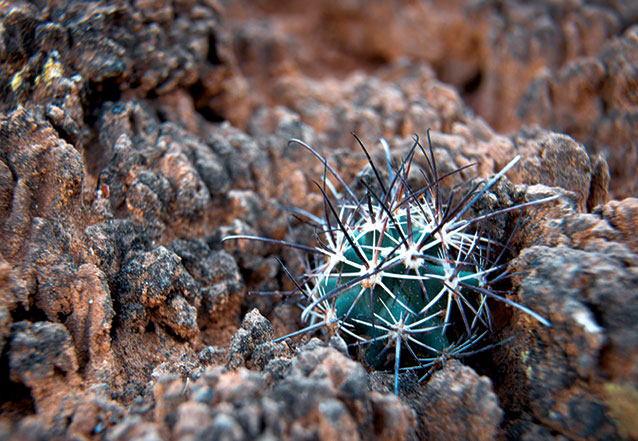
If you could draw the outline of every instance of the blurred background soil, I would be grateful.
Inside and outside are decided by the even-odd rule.
[[[0,8],[0,439],[143,440],[383,440],[589,440],[638,439],[638,140],[638,2],[621,0],[519,1],[314,0],[2,1]],[[298,308],[282,296],[256,296],[252,291],[283,291],[293,289],[277,258],[298,276],[302,270],[299,253],[275,245],[245,241],[220,244],[226,234],[249,234],[313,244],[313,230],[288,213],[292,205],[320,215],[323,203],[313,183],[323,175],[322,164],[289,139],[299,138],[323,153],[349,184],[371,172],[351,133],[358,135],[378,162],[386,161],[377,140],[384,136],[398,159],[429,129],[438,167],[442,173],[476,163],[442,183],[448,188],[496,173],[518,153],[523,160],[483,199],[478,209],[497,209],[560,193],[560,199],[527,212],[513,239],[511,298],[550,319],[550,329],[515,311],[494,306],[500,329],[491,339],[508,342],[476,357],[448,363],[423,383],[407,377],[397,398],[386,373],[370,371],[349,355],[342,339],[309,339],[275,343],[271,340],[299,327]],[[518,214],[509,215],[487,226],[500,238],[512,234]]]

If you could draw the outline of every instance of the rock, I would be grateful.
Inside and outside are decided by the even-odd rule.
[[[392,394],[383,394],[374,391],[370,395],[372,410],[374,430],[379,440],[408,440],[416,438],[412,428],[416,426],[414,412],[406,408],[399,398]]]
[[[556,186],[575,193],[579,209],[583,212],[589,207],[605,202],[606,196],[604,189],[596,189],[596,192],[590,195],[594,178],[594,162],[600,168],[599,162],[592,161],[583,146],[577,143],[573,139],[561,135],[538,133],[533,135],[522,133],[515,139],[517,149],[525,158],[521,161],[522,175],[521,180],[528,184],[543,184],[552,187]],[[597,173],[605,173],[604,169]]]
[[[611,226],[621,234],[622,240],[631,250],[634,254],[638,254],[638,238],[632,233],[636,231],[636,219],[638,219],[638,199],[634,198],[628,198],[621,201],[612,201],[608,204],[602,207],[602,212],[603,216]]]
[[[91,389],[87,395],[79,400],[73,419],[68,429],[68,434],[72,437],[79,439],[89,439],[93,435],[100,435],[121,421],[125,414],[125,408],[105,396],[106,388],[102,388],[98,386]]]
[[[5,102],[17,104],[29,99],[46,101],[60,94],[56,84],[77,73],[83,83],[91,88],[91,94],[108,93],[117,95],[130,89],[142,96],[152,91],[160,94],[195,83],[204,68],[228,78],[235,74],[234,60],[225,45],[220,24],[220,9],[215,5],[198,5],[195,9],[189,6],[164,4],[159,13],[148,2],[139,2],[132,5],[118,2],[112,4],[64,5],[38,12],[36,8],[18,7],[3,16],[3,25],[10,35],[21,36],[11,41],[9,46],[5,46],[2,55],[12,61],[11,68],[3,74],[3,82],[11,81],[13,85]],[[47,61],[42,54],[57,54],[57,58]]]
[[[12,313],[19,303],[25,303],[27,295],[26,289],[19,278],[16,273],[6,261],[0,257],[0,290],[3,294],[0,298],[0,353],[1,353],[11,333]]]
[[[39,415],[47,430],[56,436],[61,436],[66,428],[66,419],[72,417],[75,406],[76,397],[79,392],[80,378],[78,374],[78,364],[71,337],[63,325],[46,322],[31,323],[26,321],[20,321],[13,325],[11,339],[9,343],[8,355],[9,373],[11,381],[22,383],[30,389]]]
[[[188,383],[175,374],[159,374],[154,390],[155,406],[151,426],[135,426],[128,417],[109,430],[109,437],[116,437],[134,430],[156,430],[177,439],[202,439],[212,433],[221,439],[298,439],[310,436],[339,440],[364,439],[382,440],[389,439],[411,440],[416,438],[414,430],[415,414],[394,395],[370,391],[365,371],[359,363],[349,360],[342,353],[318,340],[314,339],[300,349],[296,356],[292,358],[289,370],[285,376],[276,378],[271,376],[272,388],[266,388],[265,383],[268,373],[239,367],[230,371],[223,367],[208,368],[201,377]],[[268,331],[269,323],[255,311],[246,315],[242,329],[255,332],[254,341],[264,341],[270,337]],[[374,415],[374,422],[369,418]]]
[[[607,200],[636,194],[635,62],[637,7],[631,2],[416,2],[319,1],[307,6],[294,1],[118,1],[0,3],[0,391],[0,439],[155,439],[423,439],[430,438],[595,439],[635,438],[636,292],[636,199]],[[315,225],[296,206],[317,217],[325,207],[315,184],[326,174],[338,192],[343,191],[322,162],[291,137],[313,146],[362,196],[374,174],[351,131],[359,136],[384,179],[386,158],[377,138],[386,137],[393,162],[401,158],[418,142],[427,149],[427,129],[439,170],[449,174],[442,182],[443,198],[464,185],[479,184],[521,153],[521,162],[477,201],[474,216],[555,195],[560,197],[549,203],[492,219],[486,226],[494,241],[509,244],[508,255],[524,254],[499,281],[509,297],[549,318],[550,329],[509,308],[492,308],[500,345],[462,362],[447,360],[445,368],[418,383],[416,373],[403,373],[399,397],[389,393],[392,374],[366,371],[342,340],[306,336],[275,343],[271,340],[302,328],[288,271],[299,278],[314,266],[294,249],[273,243],[221,240],[235,233],[314,245]],[[417,153],[408,180],[416,187],[424,185],[429,164]]]
[[[35,417],[27,417],[22,419],[14,424],[4,421],[0,427],[0,435],[3,439],[12,440],[12,439],[30,441],[42,441],[47,439],[51,439],[54,435],[51,431],[47,430],[42,423]]]
[[[212,320],[216,317],[218,327],[224,311],[235,315],[237,308],[243,297],[243,281],[236,263],[233,257],[224,251],[212,251],[205,242],[201,240],[174,240],[171,248],[181,257],[181,262],[192,277],[201,284],[201,302],[204,310],[204,314]],[[232,317],[232,322],[236,321],[237,317]]]
[[[443,370],[434,374],[423,390],[423,397],[419,407],[419,415],[421,419],[421,425],[428,439],[455,440],[469,439],[486,440],[497,440],[498,430],[504,412],[499,406],[498,399],[493,390],[491,382],[487,377],[480,377],[471,368],[463,366],[456,360],[449,361]]]
[[[315,7],[322,13],[312,14],[287,2],[276,7],[259,4],[248,11],[241,1],[229,8],[229,15],[244,17],[233,23],[235,39],[246,74],[259,85],[255,94],[259,101],[286,105],[302,115],[302,120],[323,133],[330,124],[332,105],[317,101],[336,101],[335,82],[324,82],[323,87],[306,87],[315,93],[291,105],[290,98],[304,88],[297,72],[305,72],[312,63],[314,77],[328,77],[335,71],[345,75],[371,63],[376,66],[400,65],[402,74],[407,69],[401,57],[431,65],[439,79],[454,86],[477,113],[500,132],[513,132],[523,124],[540,124],[549,129],[567,134],[585,145],[592,156],[603,152],[609,161],[612,174],[611,193],[619,198],[634,195],[637,182],[630,172],[637,165],[636,148],[632,135],[633,104],[625,90],[635,76],[630,61],[635,51],[635,29],[631,27],[638,16],[636,7],[614,2],[602,5],[583,2],[557,5],[546,1],[530,4],[516,0],[505,7],[493,2],[441,4],[431,8],[404,2],[389,14],[386,5],[369,6],[353,2],[347,7],[336,7],[332,1],[322,1]],[[429,108],[448,93],[436,86],[426,100],[412,98],[407,105],[408,114],[400,123],[404,129],[403,136],[424,131],[423,127],[447,131],[455,121],[442,121],[443,114],[457,118],[449,110],[460,106]],[[358,131],[372,134],[370,142],[375,142],[380,130],[363,123]],[[397,117],[384,116],[376,125],[392,129]],[[373,112],[358,111],[356,120],[374,121]],[[379,25],[383,22],[384,44],[376,44]],[[382,70],[381,76],[397,81],[396,71]],[[260,85],[269,85],[278,80],[282,88],[269,89]],[[297,29],[311,29],[312,41]],[[295,16],[294,21],[281,18]],[[364,8],[366,13],[353,13]]]
[[[632,26],[616,38],[606,43],[595,52],[586,57],[577,58],[560,67],[538,76],[531,82],[519,107],[518,112],[524,121],[540,123],[557,131],[568,130],[575,139],[586,144],[590,152],[605,154],[613,179],[610,183],[610,190],[617,198],[635,195],[638,188],[638,182],[632,172],[638,162],[638,151],[634,138],[634,130],[624,121],[636,112],[636,104],[626,90],[636,78],[636,71],[630,60],[635,58],[638,48],[638,28]]]
[[[192,302],[197,303],[200,299],[195,291],[199,288],[189,281],[190,277],[181,265],[179,256],[160,246],[151,251],[134,254],[128,261],[124,262],[118,278],[120,282],[117,297],[122,309],[118,312],[124,319],[127,326],[143,330],[148,324],[151,319],[158,324],[166,325],[182,338],[193,338],[198,334],[196,306],[191,305],[184,297],[192,298]]]
[[[225,348],[219,347],[207,346],[199,352],[198,357],[201,362],[205,363],[209,363],[219,365],[223,364],[225,360],[227,352]]]
[[[113,163],[118,166],[105,168],[100,175],[100,184],[109,188],[111,206],[117,210],[123,203],[133,219],[139,222],[170,222],[176,219],[167,217],[168,212],[177,214],[177,218],[186,219],[198,218],[210,203],[210,193],[191,159],[193,152],[207,149],[198,139],[189,135],[190,143],[183,143],[175,141],[187,135],[180,129],[169,123],[162,124],[141,106],[129,104],[110,105],[102,115],[103,120],[101,134],[103,142],[112,143],[107,145],[113,156]],[[132,126],[128,118],[132,115],[137,115],[141,127]],[[223,165],[210,163],[208,168],[215,167],[223,174]],[[136,135],[136,131],[144,131],[135,143],[130,139]]]
[[[129,219],[110,219],[87,226],[84,231],[87,248],[88,260],[103,271],[112,284],[123,260],[127,255],[152,248],[153,243],[158,240],[163,230],[159,225],[141,225]]]
[[[14,256],[29,238],[32,223],[37,218],[41,218],[51,223],[58,239],[65,247],[80,247],[78,230],[78,219],[81,215],[81,197],[85,182],[83,161],[80,153],[72,146],[59,137],[55,131],[39,112],[20,108],[0,118],[0,134],[8,167],[12,170],[13,194],[9,212],[5,212],[2,233],[2,253],[8,258]]]
[[[258,310],[254,309],[245,316],[241,327],[235,334],[231,340],[226,367],[231,370],[243,365],[252,354],[257,346],[268,343],[273,339],[274,331],[270,322],[261,315]]]
[[[17,322],[12,331],[10,366],[12,379],[16,381],[23,380],[33,387],[37,388],[39,382],[49,380],[60,374],[54,371],[59,370],[63,377],[68,377],[68,381],[72,382],[78,368],[76,357],[73,351],[70,337],[64,326],[43,322],[32,324],[28,322]]]
[[[114,316],[113,303],[104,273],[91,264],[84,264],[78,268],[72,291],[75,296],[73,300],[74,309],[66,323],[72,335],[80,365],[84,367],[86,376],[98,383],[110,383],[114,374],[114,362],[111,347],[111,337],[110,333]]]
[[[613,438],[617,436],[614,425],[604,405],[605,399],[594,385],[603,385],[603,371],[608,378],[627,379],[631,374],[624,369],[636,363],[632,356],[636,351],[636,326],[638,298],[634,298],[638,281],[635,269],[636,255],[628,268],[627,262],[593,250],[587,251],[559,246],[555,248],[535,247],[525,251],[521,257],[530,271],[521,281],[521,302],[543,315],[552,323],[552,328],[536,329],[527,343],[527,349],[523,353],[527,386],[530,396],[530,405],[535,415],[545,424],[571,438],[584,439]],[[589,386],[578,379],[586,379],[593,385]]]
[[[111,431],[106,438],[109,441],[122,441],[126,440],[145,441],[159,441],[163,439],[158,429],[157,424],[144,422],[139,416],[135,415],[125,419],[123,423],[119,424],[116,428]]]

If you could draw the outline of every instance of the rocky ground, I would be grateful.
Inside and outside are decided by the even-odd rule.
[[[46,2],[0,1],[0,439],[143,440],[415,440],[591,440],[638,439],[638,177],[638,3],[626,1],[362,1],[163,1]],[[287,140],[298,137],[322,152],[350,183],[364,168],[366,162],[350,132],[355,132],[379,161],[384,156],[376,141],[383,135],[399,157],[428,128],[442,173],[474,162],[478,165],[448,178],[447,187],[496,173],[518,153],[524,159],[490,194],[497,208],[560,193],[560,199],[529,211],[515,236],[511,298],[551,320],[551,329],[503,307],[496,348],[469,359],[451,361],[422,383],[406,377],[398,397],[393,394],[391,375],[366,369],[338,338],[305,338],[273,344],[272,339],[300,327],[297,308],[279,296],[255,296],[249,292],[292,288],[277,259],[299,272],[298,254],[275,245],[245,241],[220,244],[227,234],[255,234],[271,238],[312,240],[312,232],[287,213],[286,205],[320,213],[323,200],[312,184],[324,174],[320,161]],[[512,231],[507,219],[491,228]]]

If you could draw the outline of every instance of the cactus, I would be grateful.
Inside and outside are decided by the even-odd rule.
[[[522,310],[546,325],[547,321],[536,313],[500,295],[490,287],[492,281],[503,274],[502,252],[494,259],[494,250],[502,246],[480,233],[480,222],[509,211],[548,201],[555,196],[469,219],[463,217],[476,201],[508,171],[521,157],[516,158],[484,185],[476,185],[455,204],[442,202],[439,185],[444,176],[439,177],[428,132],[428,152],[423,148],[417,138],[408,154],[396,169],[391,166],[389,146],[381,139],[387,158],[389,178],[384,180],[361,142],[359,143],[368,160],[376,182],[362,182],[367,192],[359,198],[321,155],[302,141],[292,140],[312,152],[324,164],[324,179],[317,187],[324,197],[325,214],[322,219],[298,209],[294,210],[317,223],[317,245],[313,247],[250,236],[230,236],[223,239],[253,239],[299,248],[315,255],[315,262],[300,282],[291,277],[304,301],[301,318],[310,325],[278,340],[323,328],[329,333],[342,336],[353,350],[359,347],[362,358],[370,366],[380,370],[393,365],[395,391],[398,395],[400,372],[415,369],[425,370],[446,358],[465,355],[492,327],[488,298],[496,299]],[[421,151],[429,168],[423,172],[429,183],[418,191],[407,184],[415,153]],[[343,188],[345,196],[339,196],[328,178],[328,172]]]

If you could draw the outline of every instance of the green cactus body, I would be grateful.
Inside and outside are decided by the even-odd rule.
[[[231,236],[224,239],[247,239],[263,241],[294,248],[313,254],[315,258],[301,281],[297,281],[286,269],[303,301],[301,319],[309,325],[276,341],[323,328],[327,334],[343,336],[354,353],[357,347],[363,349],[362,357],[368,365],[378,369],[387,369],[393,358],[394,390],[398,395],[400,373],[414,369],[424,373],[423,378],[440,362],[452,357],[462,357],[473,352],[478,341],[491,330],[491,315],[487,301],[491,298],[518,308],[549,327],[549,322],[531,310],[510,300],[491,289],[489,279],[504,268],[501,251],[494,259],[494,248],[503,246],[481,234],[477,225],[486,219],[529,206],[553,200],[555,196],[467,219],[463,218],[476,201],[521,158],[516,158],[483,185],[475,185],[453,205],[451,196],[447,205],[441,202],[439,187],[440,181],[431,145],[427,154],[417,140],[398,168],[392,167],[389,146],[382,140],[386,155],[390,182],[383,180],[365,148],[361,146],[368,159],[381,194],[377,195],[367,182],[362,181],[368,192],[358,197],[321,155],[302,141],[295,140],[322,161],[326,170],[322,185],[317,185],[324,197],[324,218],[297,209],[296,213],[308,217],[316,226],[317,245],[313,247],[254,236]],[[413,189],[407,184],[414,155],[419,150],[424,154],[428,168],[420,171],[428,182],[423,188]],[[342,187],[344,194],[339,195],[328,178],[328,171]],[[327,195],[326,188],[332,192],[332,198]]]
[[[370,225],[369,213],[361,212],[357,221],[350,215],[351,235],[359,248],[360,254],[342,237],[335,240],[340,243],[343,259],[315,281],[320,292],[330,292],[341,286],[349,283],[383,261],[386,265],[397,264],[390,268],[369,277],[340,292],[336,298],[334,307],[336,316],[344,318],[344,324],[353,334],[370,342],[367,346],[364,357],[367,363],[379,369],[386,363],[382,353],[393,331],[392,326],[402,323],[415,344],[417,354],[428,357],[436,357],[445,352],[450,345],[444,325],[448,297],[440,294],[448,290],[444,282],[447,274],[448,285],[459,279],[477,287],[479,280],[476,272],[458,269],[455,275],[457,251],[431,236],[429,242],[426,237],[432,230],[432,223],[419,210],[411,210],[411,235],[406,213],[394,217],[394,222],[388,219],[379,223],[384,226],[378,229]],[[416,244],[425,237],[424,254],[416,250]],[[442,262],[428,261],[418,255],[428,255]],[[455,288],[466,297],[470,297],[467,288]],[[462,262],[464,269],[472,267]]]

